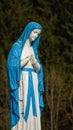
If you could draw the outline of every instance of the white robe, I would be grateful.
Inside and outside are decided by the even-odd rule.
[[[41,126],[40,115],[39,100],[38,91],[38,82],[37,73],[33,72],[32,73],[33,84],[35,97],[35,101],[37,113],[37,116],[34,116],[32,110],[32,101],[30,102],[30,106],[29,115],[26,123],[23,117],[25,114],[26,105],[27,101],[28,87],[28,76],[29,72],[27,71],[22,71],[21,76],[19,91],[19,100],[20,98],[19,103],[20,119],[18,123],[11,129],[14,130],[41,130]],[[21,56],[21,60],[25,59],[28,55],[28,53],[31,54],[35,55],[34,54],[32,47],[29,47],[25,45],[22,52]],[[33,68],[33,67],[30,61],[23,67],[28,68]],[[21,114],[22,113],[24,114]]]

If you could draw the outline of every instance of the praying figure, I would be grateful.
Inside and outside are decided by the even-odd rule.
[[[9,87],[10,105],[10,129],[13,130],[41,130],[41,119],[42,111],[44,107],[43,98],[44,87],[43,82],[43,69],[38,56],[38,46],[42,30],[42,26],[38,23],[34,22],[29,22],[24,29],[22,33],[16,42],[13,44],[11,49],[8,55],[7,62],[7,72]]]

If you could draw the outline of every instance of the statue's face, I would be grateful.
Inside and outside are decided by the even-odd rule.
[[[30,33],[29,38],[30,42],[36,41],[35,40],[41,32],[41,30],[39,29],[35,29]]]

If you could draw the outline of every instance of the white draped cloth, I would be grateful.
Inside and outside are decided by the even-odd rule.
[[[35,116],[33,115],[32,104],[32,99],[30,103],[29,115],[27,121],[24,121],[26,120],[22,117],[25,115],[25,111],[27,102],[28,86],[28,76],[29,72],[27,71],[22,71],[21,73],[21,77],[19,91],[19,105],[20,119],[18,123],[13,127],[12,126],[12,130],[41,130],[41,126],[40,115],[39,98],[38,91],[38,82],[37,73],[33,72],[32,73],[33,85],[35,98],[35,102],[36,106],[37,116]],[[30,54],[31,56],[31,53],[34,57],[34,52],[32,47],[30,46],[29,48],[25,43],[25,45],[22,51],[21,58],[21,63],[23,67],[23,60],[25,61],[25,58]],[[32,63],[31,65],[31,61],[28,62],[28,63],[24,65],[25,68],[33,68]],[[37,68],[41,67],[40,66],[39,63],[37,63]]]

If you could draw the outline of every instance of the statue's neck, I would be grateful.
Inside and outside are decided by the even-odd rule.
[[[25,46],[30,47],[31,47],[31,43],[29,39],[28,38],[25,44]]]

